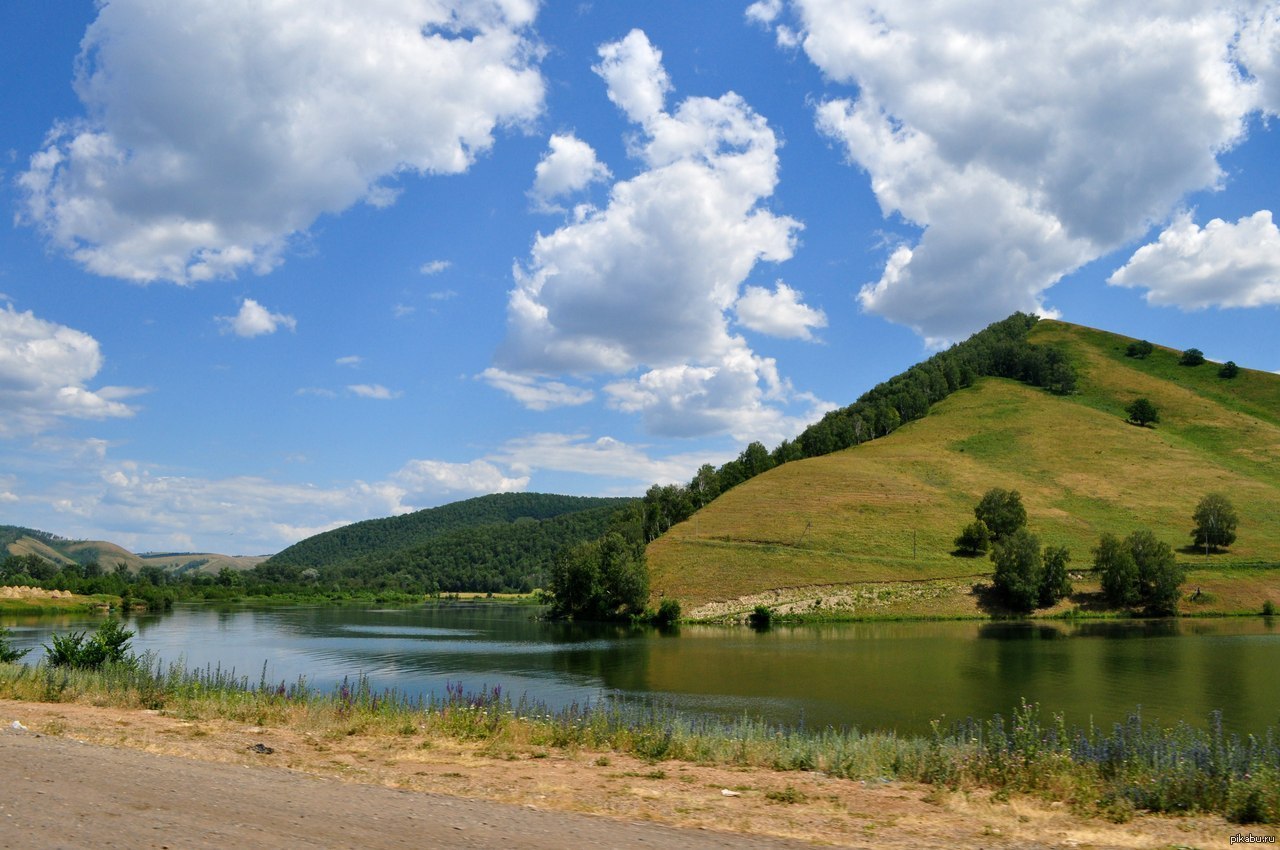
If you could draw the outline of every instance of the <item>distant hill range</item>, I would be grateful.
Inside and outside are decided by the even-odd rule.
[[[1018,489],[1029,514],[1029,527],[1044,543],[1069,547],[1073,570],[1087,569],[1100,535],[1148,528],[1179,551],[1178,558],[1189,568],[1188,593],[1203,589],[1183,610],[1207,602],[1212,610],[1256,612],[1267,597],[1280,602],[1280,375],[1209,362],[1182,366],[1180,352],[1091,328],[1027,317],[1025,342],[1064,357],[1074,370],[1075,384],[1048,389],[1010,378],[977,376],[951,389],[947,372],[956,366],[940,355],[912,370],[941,382],[940,398],[921,408],[916,390],[893,391],[899,378],[886,382],[881,398],[906,400],[917,407],[893,432],[869,440],[871,408],[836,411],[794,442],[808,444],[840,429],[860,429],[865,439],[854,447],[780,464],[727,490],[652,542],[647,549],[654,595],[679,598],[688,612],[708,614],[785,600],[822,611],[838,593],[858,613],[962,615],[982,609],[970,588],[992,572],[989,560],[956,555],[953,539],[973,517],[973,507],[989,487]],[[1227,552],[1207,556],[1190,547],[1193,510],[1206,492],[1223,492],[1240,513],[1238,540]],[[1126,421],[1126,407],[1143,396],[1159,409],[1159,424],[1142,428]]]
[[[403,515],[359,522],[307,538],[273,556],[258,571],[263,574],[291,581],[304,570],[314,570],[321,582],[367,586],[422,586],[441,591],[477,591],[528,590],[544,585],[546,567],[563,548],[601,536],[615,513],[636,501],[628,498],[581,497],[534,493],[505,493],[479,497]]]
[[[213,553],[148,553],[136,554],[116,544],[104,541],[67,539],[48,532],[16,526],[0,525],[0,546],[9,555],[35,555],[58,565],[97,562],[106,570],[113,569],[117,564],[124,563],[134,573],[147,566],[159,567],[167,572],[180,574],[195,571],[216,574],[223,569],[247,570],[266,560],[268,556],[231,556]]]

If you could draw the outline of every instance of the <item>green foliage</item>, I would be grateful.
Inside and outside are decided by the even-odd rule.
[[[1044,549],[1042,557],[1043,569],[1039,589],[1039,607],[1049,607],[1071,594],[1073,590],[1068,571],[1070,556],[1067,548],[1049,546]]]
[[[1183,366],[1188,366],[1192,367],[1201,365],[1206,361],[1202,351],[1196,348],[1190,348],[1183,351],[1179,359],[1179,364]]]
[[[1239,375],[1239,368],[1235,362],[1229,360],[1221,366],[1218,372],[1219,377],[1226,379],[1233,379]]]
[[[750,627],[758,631],[765,631],[771,628],[774,616],[773,610],[762,604],[755,606],[754,610],[749,614],[747,620]]]
[[[1127,420],[1141,427],[1151,424],[1156,424],[1160,422],[1158,410],[1150,400],[1144,397],[1136,399],[1126,407]]]
[[[990,532],[993,540],[998,541],[1012,534],[1025,525],[1027,520],[1027,515],[1018,491],[1001,488],[992,488],[986,492],[974,510],[976,518],[984,524]]]
[[[979,519],[964,527],[960,535],[955,538],[954,544],[959,552],[969,556],[974,557],[987,553],[991,543],[991,534],[985,523]]]
[[[30,650],[17,650],[10,644],[11,636],[11,632],[6,628],[0,626],[0,663],[4,663],[9,664],[18,662],[21,658],[27,654]]]
[[[1268,599],[1263,602],[1262,609],[1262,614],[1267,617],[1274,616],[1277,610],[1277,606],[1272,600]]]
[[[643,611],[648,594],[648,573],[642,544],[627,540],[617,532],[610,532],[600,539],[580,544],[560,554],[554,561],[549,578],[548,589],[553,598],[550,617],[581,620],[612,620],[638,615]]]
[[[1145,340],[1141,340],[1129,344],[1126,349],[1125,356],[1137,359],[1145,359],[1153,352],[1154,346],[1149,342]]]
[[[481,525],[467,525],[441,530],[415,545],[371,551],[345,560],[335,559],[324,566],[303,568],[274,558],[241,575],[245,583],[266,582],[276,585],[298,585],[313,588],[338,588],[348,591],[370,590],[412,593],[459,592],[526,592],[544,585],[552,562],[561,551],[600,536],[619,521],[634,522],[638,537],[641,518],[624,509],[641,504],[638,500],[593,499],[570,502],[595,506],[542,519],[527,517]],[[250,587],[229,586],[228,591],[246,592]]]
[[[52,635],[52,646],[46,645],[46,663],[52,667],[69,667],[79,669],[98,669],[108,664],[122,664],[130,662],[129,644],[134,632],[125,629],[118,620],[110,619],[103,622],[90,638],[86,639],[87,632],[74,632],[64,635]]]
[[[479,497],[399,516],[359,522],[305,539],[275,555],[261,566],[268,574],[272,568],[285,565],[320,568],[352,563],[366,557],[382,557],[394,552],[419,548],[439,536],[460,530],[515,523],[522,519],[543,520],[595,508],[620,509],[632,500],[578,497],[533,493],[506,493]]]
[[[1131,533],[1123,542],[1109,534],[1103,535],[1095,552],[1094,566],[1101,574],[1101,583],[1105,597],[1110,604],[1117,607],[1129,607],[1141,604],[1149,614],[1156,616],[1176,615],[1181,586],[1185,578],[1185,572],[1177,562],[1172,548],[1146,529]]]
[[[664,599],[659,606],[657,611],[652,618],[652,623],[657,626],[662,627],[666,627],[674,625],[679,622],[682,615],[680,603],[674,599]]]
[[[1043,563],[1039,540],[1024,528],[1018,528],[1012,533],[998,540],[992,549],[991,557],[995,565],[994,588],[1011,610],[1020,613],[1028,613],[1035,608],[1040,598]]]
[[[1103,594],[1109,604],[1115,607],[1128,607],[1136,604],[1140,601],[1138,570],[1132,554],[1128,547],[1113,534],[1103,534],[1094,553],[1094,569],[1099,573]]]
[[[1193,515],[1195,526],[1191,533],[1195,546],[1204,548],[1206,553],[1211,549],[1227,548],[1235,541],[1238,517],[1233,505],[1224,495],[1217,493],[1209,493],[1201,499]]]

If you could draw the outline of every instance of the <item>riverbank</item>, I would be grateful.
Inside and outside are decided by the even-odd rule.
[[[852,730],[783,728],[747,718],[727,721],[691,718],[652,705],[610,701],[555,710],[523,698],[515,702],[496,688],[476,693],[451,685],[445,695],[409,700],[393,691],[375,692],[364,679],[348,680],[327,693],[296,683],[251,682],[217,669],[149,668],[146,660],[96,671],[0,664],[0,700],[17,700],[9,709],[30,712],[48,734],[69,734],[66,720],[100,709],[117,713],[97,727],[108,742],[132,745],[136,736],[123,730],[130,724],[165,724],[159,740],[180,741],[251,732],[265,737],[241,743],[295,755],[286,767],[389,781],[390,774],[370,774],[368,762],[383,758],[407,788],[441,789],[417,785],[422,763],[444,752],[449,763],[470,759],[477,764],[476,781],[484,788],[506,788],[511,778],[501,763],[573,764],[601,811],[619,805],[627,817],[645,816],[631,797],[668,800],[663,818],[695,814],[715,822],[713,789],[726,799],[751,798],[816,817],[857,789],[894,787],[933,807],[1006,803],[1086,824],[1144,822],[1153,813],[1212,816],[1212,823],[1280,823],[1280,745],[1272,733],[1243,739],[1226,733],[1214,717],[1206,729],[1152,726],[1136,714],[1109,730],[1067,728],[1061,717],[1042,717],[1037,706],[1024,704],[1007,718],[965,722],[918,737]],[[551,780],[541,772],[523,777],[536,785]]]
[[[932,579],[824,584],[779,588],[736,598],[707,602],[684,612],[685,621],[704,623],[743,623],[759,605],[770,609],[775,621],[788,623],[936,620],[989,620],[1011,616],[997,600],[988,574]],[[1261,616],[1267,601],[1280,610],[1280,567],[1190,570],[1184,583],[1178,615],[1186,617]],[[1110,608],[1103,598],[1099,581],[1090,571],[1073,575],[1073,593],[1052,607],[1037,610],[1030,619],[1084,618],[1089,619],[1127,618],[1132,612]]]
[[[204,716],[166,710],[0,699],[0,720],[10,735],[14,721],[33,734],[143,751],[165,758],[236,766],[240,782],[258,781],[259,772],[278,769],[360,785],[507,803],[538,811],[598,815],[618,822],[663,824],[684,829],[723,831],[866,849],[893,844],[971,848],[996,846],[1130,848],[1161,846],[1225,846],[1233,834],[1273,835],[1273,828],[1238,826],[1214,815],[1164,816],[1136,814],[1122,824],[1080,814],[1069,805],[1028,795],[1005,795],[978,787],[948,788],[881,778],[854,781],[815,771],[778,771],[766,768],[669,760],[657,762],[618,752],[508,740],[464,739],[419,728],[391,728],[354,721],[320,723],[316,717]],[[317,798],[316,826],[335,818],[355,829],[356,804],[348,794],[330,798],[318,784],[294,780],[287,791],[290,820],[308,821]],[[44,789],[50,789],[96,769],[96,751],[83,747],[72,762],[43,761],[39,772]],[[126,820],[163,806],[200,810],[209,805],[203,794],[189,806],[175,805],[172,789],[130,788]],[[281,823],[275,795],[256,801],[266,820]],[[492,822],[461,819],[448,827],[473,836]],[[234,820],[252,821],[252,801]],[[495,846],[522,846],[515,835]],[[145,772],[164,771],[165,764],[156,760]],[[426,826],[418,824],[413,835],[420,839]],[[206,787],[197,782],[185,782],[183,788]],[[389,812],[380,811],[380,829]]]
[[[103,594],[85,596],[63,591],[24,586],[2,586],[0,590],[0,615],[8,614],[81,613],[106,612],[121,605],[120,597]]]

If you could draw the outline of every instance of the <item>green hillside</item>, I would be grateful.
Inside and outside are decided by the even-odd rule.
[[[307,538],[272,557],[256,571],[266,579],[294,581],[303,569],[316,570],[320,584],[353,587],[425,588],[429,591],[528,591],[543,584],[546,567],[561,549],[602,536],[613,514],[636,500],[529,493],[509,493],[484,496],[399,516],[365,521]]]
[[[1239,541],[1226,553],[1211,556],[1180,550],[1178,558],[1191,569],[1186,588],[1203,592],[1183,610],[1258,611],[1264,598],[1280,598],[1280,375],[1242,369],[1234,379],[1219,378],[1217,364],[1178,366],[1178,353],[1157,347],[1146,360],[1125,357],[1129,338],[1059,322],[1041,321],[1030,330],[1030,342],[1062,351],[1077,372],[1077,393],[1061,396],[1005,378],[984,377],[934,403],[926,416],[904,424],[891,434],[833,454],[784,463],[729,490],[649,545],[648,553],[654,594],[678,598],[694,616],[734,614],[758,602],[793,611],[838,609],[850,615],[961,615],[985,612],[981,588],[992,570],[989,561],[953,555],[953,541],[984,491],[996,486],[1020,490],[1029,515],[1029,526],[1045,543],[1069,547],[1075,572],[1087,567],[1099,535],[1148,528],[1179,550],[1190,544],[1191,515],[1199,499],[1210,490],[1227,494],[1240,514]],[[1161,412],[1159,425],[1141,429],[1126,422],[1124,408],[1139,395],[1151,399]],[[1087,592],[1061,606],[1089,606]],[[1087,591],[1089,575],[1076,582]]]

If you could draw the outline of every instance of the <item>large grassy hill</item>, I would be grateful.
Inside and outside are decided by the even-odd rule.
[[[732,615],[760,602],[787,611],[831,611],[857,615],[962,615],[991,610],[981,589],[991,571],[990,561],[953,555],[953,541],[987,488],[1017,488],[1027,508],[1030,527],[1045,543],[1069,547],[1075,570],[1087,568],[1099,535],[1148,528],[1175,547],[1189,569],[1187,611],[1258,611],[1265,597],[1280,601],[1280,376],[1244,369],[1233,380],[1218,377],[1218,364],[1178,366],[1178,352],[1157,347],[1146,360],[1125,357],[1129,338],[1059,322],[1040,321],[1029,340],[1065,350],[1079,375],[1079,392],[1066,398],[1010,380],[986,377],[935,404],[927,415],[882,438],[834,454],[784,464],[727,492],[649,545],[648,555],[655,595],[678,598],[693,615]],[[1210,490],[1227,494],[1240,514],[1239,538],[1228,552],[1207,557],[1187,550],[1195,505]],[[1158,426],[1140,428],[1125,422],[1124,407],[1140,395],[1149,398],[1161,412]],[[1081,593],[1058,608],[1090,607],[1091,594]],[[1089,590],[1087,574],[1076,584]]]

